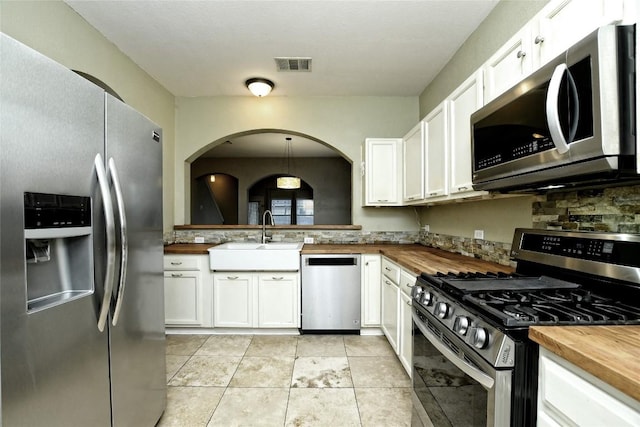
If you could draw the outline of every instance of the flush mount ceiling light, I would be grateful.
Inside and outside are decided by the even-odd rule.
[[[268,95],[274,87],[274,83],[268,79],[260,78],[251,78],[246,81],[245,84],[252,94],[258,97],[262,97]]]
[[[280,189],[299,189],[301,185],[301,181],[299,177],[291,176],[284,176],[276,179],[276,187]],[[286,143],[285,152],[287,163],[287,174],[290,175],[290,165],[292,154],[292,137],[285,137]]]

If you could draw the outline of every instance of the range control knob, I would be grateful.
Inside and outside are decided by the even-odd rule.
[[[449,314],[449,307],[447,303],[443,302],[438,302],[435,307],[434,312],[434,314],[438,317],[442,319],[445,319]]]
[[[472,342],[475,347],[479,349],[485,348],[489,340],[489,333],[485,328],[481,327],[477,327],[474,333],[472,338]]]
[[[422,287],[418,286],[414,286],[412,289],[411,294],[412,292],[412,298],[413,298],[418,301],[420,301],[421,295],[422,294],[424,290]]]
[[[420,301],[423,305],[428,306],[432,304],[433,297],[431,293],[432,292],[426,291],[422,293]]]
[[[465,316],[457,316],[454,322],[454,331],[463,336],[467,333],[469,328],[470,322],[469,318]]]

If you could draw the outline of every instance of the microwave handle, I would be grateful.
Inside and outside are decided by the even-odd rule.
[[[576,134],[579,114],[579,108],[577,90],[574,80],[566,64],[564,63],[558,65],[554,70],[548,88],[546,100],[546,113],[550,134],[553,142],[557,150],[560,154],[564,154],[568,152],[570,148],[568,144],[572,142]],[[569,139],[565,139],[560,123],[558,105],[558,101],[560,94],[560,88],[562,81],[562,76],[567,73],[568,80],[571,93],[573,109],[571,107],[571,125]]]

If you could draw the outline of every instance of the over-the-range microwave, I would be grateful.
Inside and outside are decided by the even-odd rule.
[[[509,90],[471,115],[473,188],[479,190],[515,191],[525,189],[554,188],[558,185],[589,185],[629,177],[640,178],[636,169],[635,100],[635,26],[622,26],[608,25],[600,28]]]

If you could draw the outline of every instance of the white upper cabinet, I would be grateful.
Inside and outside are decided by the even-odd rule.
[[[534,66],[540,66],[546,63],[583,38],[600,26],[619,21],[623,19],[623,0],[558,0],[549,2],[533,21],[532,30],[534,61]]]
[[[487,103],[517,83],[532,71],[531,34],[531,30],[530,26],[526,26],[515,35],[510,40],[491,56],[484,66],[485,103]]]
[[[447,148],[448,134],[448,114],[447,107],[448,101],[444,101],[424,118],[425,150],[425,199],[436,197],[445,196],[448,192],[448,152]]]
[[[402,194],[402,138],[366,138],[363,149],[364,153],[362,168],[364,195],[364,206],[396,206],[401,204]]]
[[[424,155],[424,124],[421,120],[403,139],[403,187],[404,189],[403,200],[405,204],[410,204],[424,198],[424,165],[423,161]]]
[[[600,26],[621,21],[631,13],[633,0],[551,0],[541,11],[491,57],[484,65],[485,79],[485,103],[489,102],[531,73],[595,30]]]
[[[474,192],[472,186],[471,132],[470,115],[483,105],[483,89],[482,70],[478,70],[451,94],[449,98],[449,115],[450,121],[449,144],[450,170],[449,192],[450,196],[465,196],[487,194],[487,192],[481,191]]]

